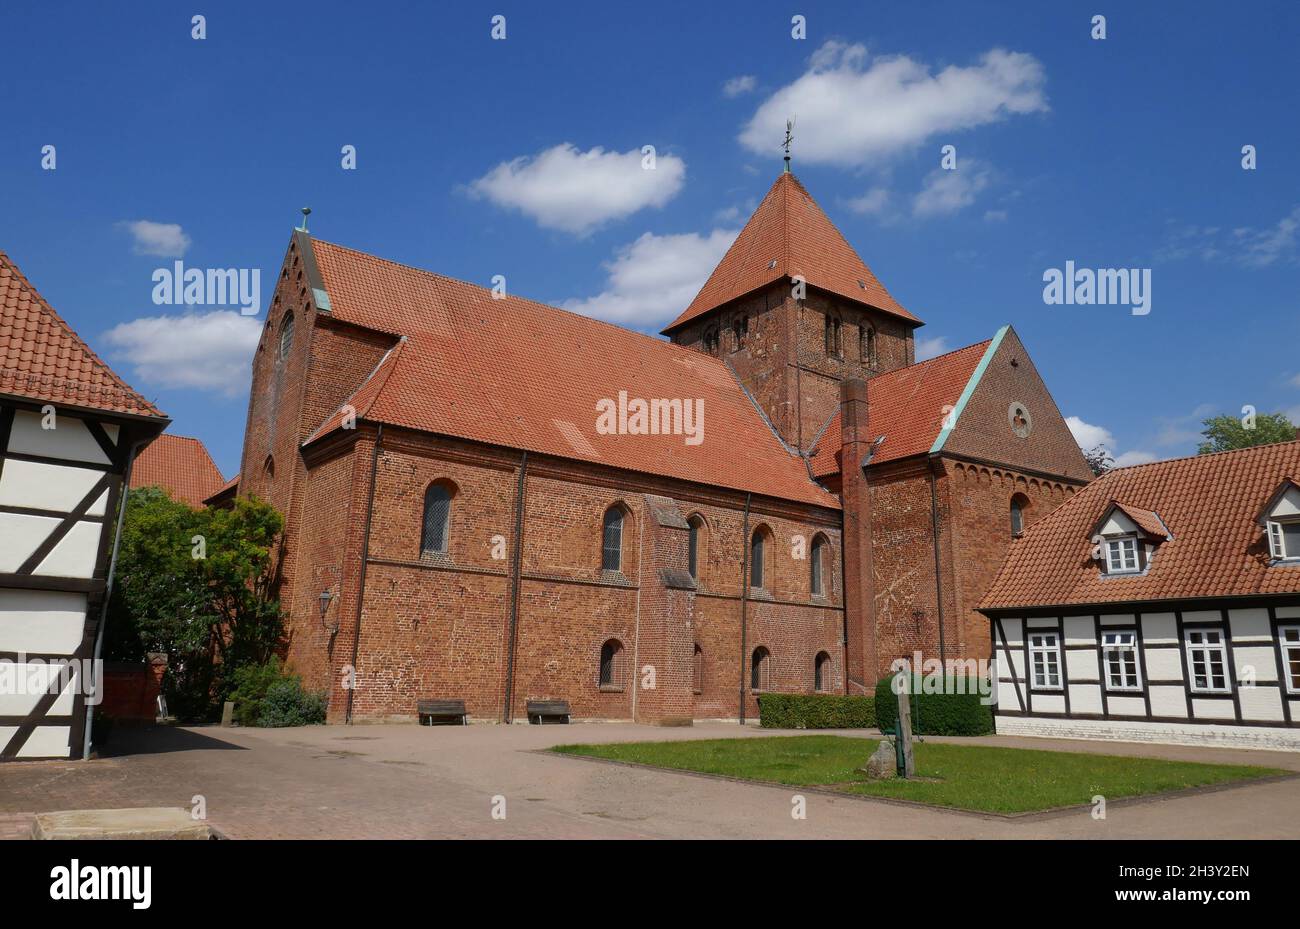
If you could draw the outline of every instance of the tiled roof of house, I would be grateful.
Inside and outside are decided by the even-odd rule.
[[[0,393],[58,405],[161,418],[165,415],[131,388],[100,359],[41,296],[7,255],[0,250]]]
[[[801,275],[807,284],[868,305],[918,325],[921,321],[897,303],[793,174],[782,173],[776,181],[689,307],[663,330],[665,334],[725,303],[779,279]]]
[[[1013,545],[1000,571],[981,604],[981,609],[1154,601],[1300,592],[1300,567],[1270,566],[1267,542],[1256,518],[1260,507],[1287,474],[1300,473],[1300,440],[1111,470],[1083,488],[1059,508],[1030,527]],[[1116,499],[1130,506],[1157,513],[1173,539],[1159,544],[1144,574],[1103,576],[1092,556],[1091,529]]]
[[[207,505],[211,505],[220,500],[228,497],[233,498],[240,482],[240,475],[238,473],[219,488],[208,495],[203,502]]]
[[[722,361],[687,348],[515,296],[495,300],[490,290],[314,239],[313,250],[335,319],[406,337],[391,350],[348,402],[366,420],[818,505],[838,509],[838,500],[809,478],[803,459],[787,450]],[[683,435],[605,435],[597,432],[598,401],[617,401],[621,390],[631,399],[703,401],[703,442],[688,445]],[[343,424],[340,409],[307,442],[314,441]]]
[[[132,467],[130,484],[132,488],[159,486],[167,490],[172,498],[197,507],[222,487],[225,481],[200,439],[163,433],[140,452]]]
[[[942,428],[945,417],[956,405],[992,342],[987,340],[913,365],[871,378],[867,383],[868,424],[872,439],[885,436],[872,458],[874,465],[930,451]],[[819,479],[840,473],[840,420],[837,412],[818,440],[811,461],[813,472]]]
[[[1163,539],[1169,535],[1168,529],[1163,523],[1157,513],[1151,510],[1137,507],[1117,501],[1112,501],[1113,506],[1129,517],[1145,535]]]

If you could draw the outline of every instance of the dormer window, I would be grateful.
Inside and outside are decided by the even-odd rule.
[[[1300,485],[1288,477],[1276,490],[1260,514],[1259,521],[1264,527],[1272,563],[1300,564]]]
[[[1139,572],[1138,541],[1135,535],[1111,539],[1107,539],[1105,544],[1106,552],[1107,574],[1131,573]]]

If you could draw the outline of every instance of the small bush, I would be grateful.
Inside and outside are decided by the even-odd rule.
[[[324,695],[307,691],[298,676],[286,673],[276,657],[261,665],[247,665],[236,670],[233,676],[234,687],[229,697],[235,704],[234,717],[241,725],[263,727],[282,727],[324,723],[327,706]]]
[[[761,726],[765,728],[802,729],[869,728],[875,725],[876,710],[872,698],[863,696],[821,695],[764,693],[759,696]]]
[[[913,733],[923,735],[982,735],[994,732],[992,706],[981,703],[978,680],[970,678],[945,677],[943,693],[926,693],[922,677],[913,677],[911,704]],[[892,688],[892,676],[880,680],[876,685],[875,704],[876,721],[882,730],[892,729],[897,723],[897,697]]]

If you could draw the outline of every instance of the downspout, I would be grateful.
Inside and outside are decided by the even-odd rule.
[[[741,635],[739,665],[740,676],[739,687],[739,724],[743,726],[746,720],[745,680],[745,655],[747,647],[747,603],[750,577],[749,562],[750,543],[749,534],[749,522],[752,494],[747,492],[743,520],[742,557],[741,627]]]
[[[632,693],[631,708],[633,722],[637,722],[637,711],[639,676],[639,633],[644,563],[643,559],[644,549],[644,510],[640,524],[638,528],[638,572],[634,627],[633,658],[631,680],[631,689]]]
[[[92,669],[98,668],[101,656],[108,610],[119,552],[129,489],[130,478],[136,456],[141,446],[150,440],[139,440],[132,445],[122,480],[120,499],[115,536],[105,586],[100,618],[93,652]],[[86,704],[86,718],[83,737],[83,760],[89,760],[92,739],[94,704]],[[96,676],[94,683],[96,691],[104,683]]]
[[[348,688],[348,695],[345,721],[349,726],[352,722],[354,697],[356,686],[355,674],[359,657],[359,646],[363,613],[373,509],[378,458],[382,447],[383,427],[382,422],[378,428],[376,439],[372,454],[372,462],[363,540],[355,630],[351,664],[354,677],[352,687]]]
[[[929,478],[931,498],[932,529],[939,645],[941,668],[946,669],[946,662],[943,595],[941,571],[940,524],[938,512],[936,475],[935,470],[939,459],[932,455],[929,459],[930,469]]]
[[[513,675],[517,641],[518,609],[521,567],[524,493],[528,454],[526,450],[522,452],[517,485],[515,507],[515,519],[510,586],[510,600],[507,661],[502,718],[503,724],[512,722]]]

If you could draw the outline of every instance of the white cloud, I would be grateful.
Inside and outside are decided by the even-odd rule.
[[[1099,445],[1111,449],[1114,445],[1114,438],[1111,432],[1103,427],[1087,423],[1077,416],[1070,416],[1066,418],[1066,422],[1075,440],[1082,449],[1091,449]]]
[[[1115,467],[1125,467],[1148,463],[1157,460],[1157,456],[1150,452],[1138,450],[1132,450],[1119,455],[1115,459]]]
[[[918,339],[915,344],[915,361],[920,362],[947,353],[950,349],[947,336],[936,336],[934,337]]]
[[[1300,387],[1300,373],[1298,373],[1291,378],[1290,382],[1293,386]]]
[[[978,194],[988,186],[991,172],[984,165],[967,160],[962,167],[952,170],[936,169],[926,176],[920,192],[913,199],[913,216],[926,217],[952,213],[962,209],[974,202]]]
[[[1238,229],[1233,232],[1242,244],[1244,250],[1241,257],[1241,262],[1251,267],[1266,267],[1282,260],[1293,260],[1297,255],[1297,235],[1300,230],[1300,206],[1296,206],[1272,227],[1266,230]]]
[[[168,257],[182,257],[191,244],[191,240],[179,224],[169,223],[159,223],[147,220],[122,221],[118,225],[128,230],[133,238],[133,249],[134,254]]]
[[[756,88],[757,80],[754,75],[740,75],[732,78],[726,81],[723,86],[723,94],[730,99],[751,92]]]
[[[582,235],[609,221],[626,217],[646,207],[662,207],[683,188],[686,163],[675,155],[657,154],[654,168],[644,168],[641,149],[610,153],[598,146],[584,153],[566,142],[532,156],[523,156],[502,163],[469,185],[470,192],[502,207],[517,209],[543,226]]]
[[[869,63],[865,46],[829,41],[812,56],[807,72],[763,101],[740,135],[740,142],[752,151],[767,153],[781,140],[789,115],[795,114],[796,160],[854,166],[874,163],[933,138],[938,133],[954,132],[996,122],[1013,115],[1040,112],[1049,109],[1044,93],[1045,73],[1042,64],[1030,54],[991,49],[970,67],[949,66],[935,74],[927,65],[902,55],[876,58]]]
[[[262,329],[261,319],[231,311],[216,311],[204,314],[146,317],[119,324],[106,332],[103,339],[115,356],[131,364],[142,380],[164,387],[176,387],[215,391],[233,397],[247,388],[250,376],[250,363]]]
[[[889,205],[890,193],[886,188],[877,187],[868,191],[863,195],[848,201],[847,205],[852,212],[865,215],[881,215]]]
[[[606,289],[593,297],[567,300],[560,305],[571,311],[649,331],[658,331],[689,305],[737,235],[738,230],[715,230],[706,236],[694,233],[661,236],[647,233],[620,249],[614,260],[605,264],[609,273]]]
[[[1268,228],[1241,227],[1226,230],[1214,226],[1170,225],[1165,241],[1154,255],[1159,260],[1180,260],[1193,257],[1206,261],[1226,260],[1248,268],[1257,269],[1269,267],[1276,264],[1294,262],[1300,259],[1300,205],[1298,205]]]

